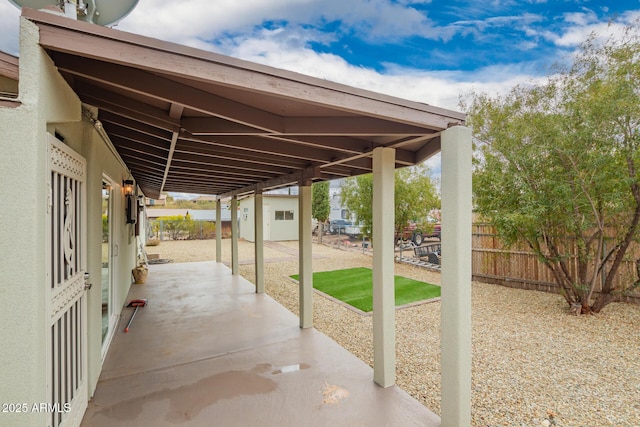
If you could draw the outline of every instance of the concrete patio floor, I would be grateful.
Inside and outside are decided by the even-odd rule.
[[[440,426],[439,418],[397,386],[384,389],[374,384],[372,368],[315,329],[300,330],[298,318],[265,294],[255,294],[253,285],[240,276],[232,276],[229,267],[213,262],[152,265],[146,285],[133,285],[127,299],[148,298],[148,305],[140,309],[128,333],[122,331],[132,312],[132,308],[125,308],[115,337],[106,359],[97,388],[84,417],[82,426],[292,426]]]

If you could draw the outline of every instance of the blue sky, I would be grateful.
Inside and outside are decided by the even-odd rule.
[[[619,33],[623,25],[633,23],[640,26],[640,0],[466,0],[460,1],[430,0],[140,0],[133,12],[119,23],[116,28],[224,54],[450,109],[458,109],[459,96],[472,90],[496,94],[505,93],[513,86],[545,78],[554,63],[570,60],[572,54],[591,32],[603,35]],[[0,51],[18,54],[18,9],[7,0],[0,0]],[[436,157],[429,165],[437,172],[440,160]]]
[[[603,34],[619,31],[621,25],[632,22],[640,17],[640,0],[495,0],[489,1],[399,0],[140,0],[133,12],[119,23],[117,28],[225,54],[447,108],[457,109],[459,94],[474,90],[500,93],[517,84],[537,79],[548,74],[552,63],[566,60],[591,31]],[[17,33],[19,10],[7,0],[0,0],[0,51],[18,54]]]

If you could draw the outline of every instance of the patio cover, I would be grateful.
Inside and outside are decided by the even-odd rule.
[[[97,126],[102,126],[146,197],[158,198],[161,191],[183,192],[232,196],[319,180],[327,180],[372,172],[372,150],[377,147],[396,148],[395,167],[419,164],[440,150],[440,132],[452,126],[464,124],[465,114],[376,93],[200,50],[24,8],[22,15],[39,26],[41,44],[66,80],[84,103],[98,109],[89,109]]]
[[[17,97],[18,87],[19,61],[17,57],[8,54],[0,51],[0,99],[0,106],[5,107],[15,107],[20,105],[10,99]]]

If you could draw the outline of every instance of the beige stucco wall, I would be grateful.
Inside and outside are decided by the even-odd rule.
[[[100,281],[102,224],[101,219],[101,191],[103,173],[119,184],[129,174],[108,149],[90,122],[82,116],[80,101],[59,74],[46,53],[37,45],[38,29],[30,22],[21,20],[20,84],[19,99],[22,104],[17,108],[0,108],[0,129],[2,154],[0,158],[0,273],[0,395],[0,401],[31,404],[49,401],[46,391],[46,344],[49,331],[46,309],[46,268],[45,245],[47,190],[46,134],[57,131],[64,136],[69,146],[87,159],[87,226],[88,268],[94,286],[88,293],[89,390],[93,392],[101,369],[101,306]],[[120,309],[125,302],[131,279],[130,269],[135,265],[135,238],[132,225],[125,224],[124,208],[116,210],[118,255],[115,281],[118,285],[116,306]],[[0,425],[23,426],[46,425],[49,414],[43,413],[11,414],[1,413]],[[118,205],[123,207],[121,195]]]
[[[265,218],[264,228],[266,229],[264,239],[274,241],[293,241],[298,240],[299,235],[298,224],[298,200],[297,196],[279,195],[263,195],[264,211],[269,213],[269,218]],[[240,225],[240,237],[251,242],[255,242],[255,221],[254,196],[240,201],[239,221]],[[275,215],[276,211],[288,211],[290,210],[294,212],[294,216],[293,220],[275,220]]]
[[[254,197],[248,197],[250,198],[243,199],[239,201],[239,237],[248,241],[253,242],[255,241],[255,220]]]
[[[136,241],[134,233],[134,225],[126,224],[123,196],[121,182],[129,178],[128,172],[109,149],[88,118],[84,117],[80,123],[48,123],[49,133],[58,132],[66,138],[69,146],[84,157],[87,162],[86,194],[87,198],[87,240],[88,254],[87,267],[93,287],[87,292],[88,304],[88,335],[90,394],[94,390],[100,373],[102,354],[101,330],[102,326],[101,307],[102,227],[102,182],[105,177],[114,184],[114,194],[119,195],[113,199],[115,213],[113,242],[117,247],[117,252],[113,251],[113,261],[114,271],[113,282],[116,287],[114,291],[116,312],[121,313],[131,282],[131,269],[136,263]]]

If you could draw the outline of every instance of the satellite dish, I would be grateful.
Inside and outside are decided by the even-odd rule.
[[[86,5],[88,10],[93,6],[93,11],[90,12],[93,19],[88,21],[103,26],[114,25],[129,14],[136,6],[139,0],[90,0]]]
[[[64,11],[65,3],[70,3],[76,5],[77,19],[93,23],[104,26],[114,25],[130,13],[137,4],[139,0],[86,0],[86,3],[81,0],[76,1],[62,0],[8,0],[18,7],[26,7],[36,9],[42,9],[48,6],[61,6]]]

